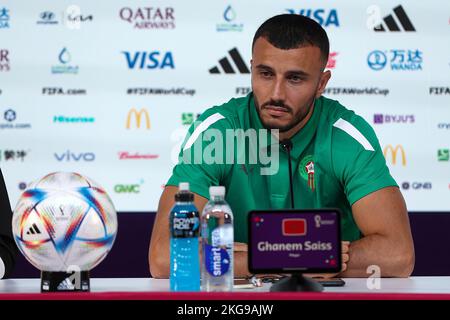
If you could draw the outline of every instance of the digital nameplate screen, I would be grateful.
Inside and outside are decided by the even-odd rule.
[[[249,237],[248,241],[249,259],[249,270],[253,273],[287,273],[324,272],[336,273],[340,271],[341,265],[340,213],[338,209],[311,210],[282,210],[250,211],[248,217]]]

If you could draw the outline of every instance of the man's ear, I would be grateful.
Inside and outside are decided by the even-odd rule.
[[[328,69],[327,71],[323,72],[319,81],[319,85],[317,89],[316,96],[316,98],[319,98],[323,93],[329,80],[331,77],[331,73]]]
[[[251,66],[250,70],[252,70],[253,65],[253,61],[251,58],[250,63],[250,68]]]

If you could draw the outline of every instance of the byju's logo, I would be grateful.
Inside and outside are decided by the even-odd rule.
[[[143,51],[138,51],[133,53],[125,51],[123,51],[126,61],[127,65],[129,69],[164,69],[168,68],[171,69],[175,69],[175,66],[173,56],[170,51],[166,52],[154,51],[147,52]]]
[[[388,152],[390,152],[391,157],[391,161],[393,165],[396,165],[397,159],[397,155],[400,150],[400,152],[402,161],[402,165],[405,166],[406,166],[406,155],[403,147],[400,145],[395,146],[395,149],[392,145],[388,145],[384,148],[383,153],[385,158],[387,159]]]
[[[58,59],[60,63],[60,65],[52,66],[51,70],[53,74],[77,74],[79,70],[79,66],[72,65],[68,64],[71,62],[72,56],[71,58],[71,53],[64,47],[60,52],[58,56]]]
[[[150,118],[147,110],[146,109],[142,109],[138,111],[134,108],[132,108],[128,113],[126,121],[126,128],[129,129],[131,128],[131,119],[134,118],[135,120],[136,126],[137,128],[141,128],[141,121],[143,116],[145,117],[145,121],[146,129],[149,130],[150,128]]]
[[[6,72],[10,71],[10,63],[8,55],[9,55],[9,50],[4,49],[0,49],[0,72]]]
[[[220,32],[232,31],[237,32],[241,32],[243,29],[243,24],[241,23],[236,23],[235,20],[237,15],[236,14],[235,10],[230,5],[224,10],[223,15],[223,17],[226,22],[225,23],[217,24],[216,26],[216,30]]]
[[[430,87],[429,90],[429,94],[432,95],[450,95],[450,87]]]
[[[95,154],[91,152],[85,152],[75,153],[69,150],[65,151],[67,152],[61,153],[54,153],[54,156],[58,162],[71,162],[73,161],[78,162],[84,161],[82,162],[91,162],[95,160]]]
[[[450,149],[439,149],[437,154],[439,163],[440,162],[446,162],[450,161]]]
[[[3,113],[3,117],[6,122],[7,123],[1,123],[0,121],[0,130],[5,129],[31,129],[31,124],[29,123],[16,123],[17,115],[16,111],[12,109],[8,109]]]
[[[400,123],[414,123],[415,121],[415,116],[413,115],[393,115],[375,114],[374,117],[374,124],[379,124]]]
[[[58,24],[58,21],[56,20],[56,16],[53,12],[49,11],[45,11],[41,13],[40,12],[39,19],[36,23],[40,25],[54,25]]]
[[[159,8],[151,7],[145,7],[133,9],[134,8],[125,7],[120,9],[119,13],[119,17],[124,21],[128,22],[133,25],[137,29],[174,29],[175,25],[174,8],[172,7]]]
[[[393,9],[394,13],[388,15],[384,17],[382,22],[374,27],[374,30],[378,32],[385,32],[387,28],[387,30],[393,32],[397,32],[401,31],[399,24],[395,21],[397,20],[400,24],[404,31],[408,32],[412,32],[416,31],[411,21],[405,11],[403,7],[400,5]]]
[[[423,52],[417,49],[413,50],[394,49],[396,50],[384,51],[376,50],[369,53],[367,60],[368,65],[372,70],[379,71],[384,69],[389,62],[392,71],[417,71],[422,70],[423,56]]]
[[[306,16],[318,22],[321,26],[326,27],[332,26],[339,27],[340,23],[336,9],[327,10],[329,9],[298,9],[300,10],[292,9],[286,9],[287,12],[291,14],[297,14],[301,15]]]
[[[5,7],[1,8],[0,9],[0,29],[10,28],[10,17],[9,12],[10,10]]]
[[[244,61],[242,57],[237,48],[230,49],[228,52],[235,66],[240,74],[249,74],[250,72],[249,68]],[[232,66],[230,61],[227,57],[223,57],[223,58],[219,60],[219,64],[223,72],[227,74],[235,74],[236,72]],[[209,74],[220,74],[221,72],[218,66],[215,66],[209,70]]]

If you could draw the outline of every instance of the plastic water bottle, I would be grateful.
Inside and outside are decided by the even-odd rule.
[[[225,200],[225,187],[221,186],[214,186],[209,188],[210,194],[210,200],[206,205],[202,213],[202,250],[201,285],[202,291],[212,292],[213,291],[232,291],[234,274],[233,267],[233,245],[234,241],[233,220],[233,215],[229,205]]]
[[[194,198],[194,194],[189,191],[189,183],[179,183],[179,191],[175,196],[175,204],[170,213],[170,243],[171,247],[170,254],[170,287],[171,291],[200,291],[199,243],[200,223],[199,213],[193,202]]]

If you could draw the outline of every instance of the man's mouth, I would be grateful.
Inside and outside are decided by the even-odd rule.
[[[262,108],[265,109],[266,109],[268,113],[272,116],[279,117],[283,116],[290,112],[290,110],[286,108],[272,105],[267,105]]]

